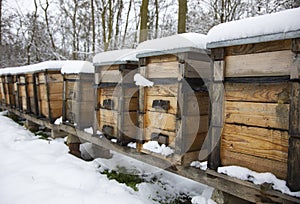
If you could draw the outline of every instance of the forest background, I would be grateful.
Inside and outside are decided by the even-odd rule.
[[[300,7],[300,0],[168,0],[164,1],[154,0],[25,0],[23,4],[16,0],[0,0],[0,68],[12,66],[18,66],[32,64],[48,60],[91,60],[95,54],[103,51],[127,48],[135,48],[141,41],[163,37],[178,33],[193,32],[206,34],[211,27],[221,23],[293,8]],[[29,10],[26,5],[31,7]]]

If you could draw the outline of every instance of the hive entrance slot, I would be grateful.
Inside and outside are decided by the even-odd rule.
[[[111,99],[107,99],[103,100],[103,107],[106,109],[112,110],[114,107],[114,101]]]
[[[160,144],[165,144],[167,147],[169,143],[169,136],[161,133],[151,133],[151,139],[152,141],[156,141]]]
[[[103,125],[102,132],[107,136],[112,136],[113,134],[113,130],[114,128],[112,126],[108,125]]]
[[[166,100],[153,100],[152,104],[152,108],[163,110],[168,111],[170,108],[170,101]]]

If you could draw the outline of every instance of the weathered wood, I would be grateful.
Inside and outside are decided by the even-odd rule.
[[[231,102],[227,101],[225,104],[225,122],[227,123],[242,124],[246,125],[262,127],[279,129],[288,130],[289,124],[289,104],[266,103],[240,102]]]
[[[300,54],[295,54],[293,61],[293,64],[290,71],[290,78],[293,79],[299,79],[300,77]]]
[[[247,101],[258,102],[279,103],[284,104],[289,103],[290,89],[290,85],[288,82],[280,83],[262,84],[264,83],[233,83],[225,82],[225,94],[226,100],[231,101]]]
[[[171,55],[172,54],[168,55],[163,55],[155,56],[148,58],[147,57],[147,62],[148,64],[153,63],[168,62],[173,62],[178,60],[177,56],[175,55]]]
[[[211,58],[214,60],[212,61],[222,60],[224,59],[225,53],[225,49],[223,48],[215,48],[213,50],[212,48],[211,54]]]
[[[101,71],[98,75],[99,79],[98,80],[98,84],[99,82],[104,83],[114,83],[112,82],[119,83],[122,79],[122,75],[120,71],[118,70],[108,70],[106,71]]]
[[[151,79],[152,78],[177,78],[179,74],[178,71],[178,63],[176,60],[175,62],[171,62],[155,63],[147,64],[147,68],[146,73],[147,73],[147,77]]]
[[[300,52],[300,38],[295,38],[297,39],[293,39],[292,42],[292,51],[295,53],[299,54]]]
[[[291,97],[290,108],[289,117],[290,121],[289,132],[289,142],[288,163],[288,175],[287,182],[290,188],[295,191],[299,191],[300,189],[299,175],[300,173],[300,82],[291,82]]]
[[[213,71],[214,75],[213,76],[213,80],[217,82],[218,81],[223,81],[224,79],[224,77],[225,63],[222,59],[221,61],[214,61]]]
[[[287,163],[268,159],[260,157],[253,156],[248,154],[243,154],[231,151],[227,149],[221,149],[221,153],[222,165],[226,166],[229,165],[243,166],[257,172],[272,172],[277,177],[282,179],[286,179],[287,171]]]
[[[201,78],[199,77],[206,79],[210,79],[211,77],[210,62],[194,60],[190,60],[186,61],[186,67],[184,75],[187,78]]]
[[[147,111],[156,112],[168,113],[173,114],[175,115],[177,112],[177,99],[176,97],[172,97],[156,96],[146,96],[146,102],[145,107]],[[154,107],[153,106],[154,101],[156,101],[157,100],[161,100],[168,101],[169,103],[169,109],[167,110],[161,109]]]
[[[146,87],[145,90],[145,95],[148,96],[159,96],[172,97],[172,96],[176,97],[178,93],[178,83],[174,84],[163,85],[154,85],[154,86],[150,88]]]
[[[268,42],[256,43],[240,45],[227,47],[225,51],[227,56],[236,55],[241,55],[258,53],[269,52],[279,51],[286,50],[291,50],[292,46],[292,40],[289,39],[287,40],[272,41]]]
[[[145,126],[146,128],[151,127],[160,128],[158,129],[170,131],[175,131],[176,125],[176,116],[173,114],[163,113],[157,112],[153,112],[147,111],[145,114]]]
[[[288,143],[288,132],[286,131],[273,130],[264,128],[250,127],[239,125],[225,124],[222,134],[221,149],[225,149],[231,151],[242,154],[246,154],[258,157],[265,158],[282,162],[287,163]],[[243,166],[243,162],[239,165]]]
[[[289,50],[286,51],[280,51],[264,53],[253,54],[233,56],[226,56],[225,59],[226,66],[225,73],[225,77],[237,77],[256,76],[254,77],[263,76],[279,76],[290,75],[290,70],[293,65],[294,54]]]

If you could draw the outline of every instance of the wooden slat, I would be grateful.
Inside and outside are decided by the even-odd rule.
[[[101,84],[101,82],[104,83],[119,83],[122,79],[122,75],[120,71],[118,70],[114,70],[110,71],[111,70],[107,71],[101,71],[98,76],[100,78],[98,79]]]
[[[273,83],[269,84],[251,83],[232,83],[226,82],[225,85],[225,94],[226,100],[235,101],[247,101],[260,102],[283,103],[289,103],[290,87],[289,83]]]
[[[186,66],[184,76],[188,78],[204,78],[208,79],[211,77],[210,62],[194,60],[190,60],[186,61]]]
[[[186,98],[187,99],[184,99],[187,104],[187,107],[186,114],[190,116],[195,115],[206,115],[210,112],[209,111],[210,100],[207,92],[195,92],[197,93],[190,95],[189,93]]]
[[[100,121],[104,121],[108,123],[115,124],[117,124],[117,119],[118,115],[117,111],[112,110],[100,109]]]
[[[170,62],[177,61],[177,56],[175,55],[161,55],[157,56],[154,56],[147,58],[147,63],[155,63],[166,62]]]
[[[225,124],[222,135],[221,150],[226,149],[226,150],[238,153],[251,155],[254,156],[269,159],[286,163],[287,162],[288,142],[288,132],[286,131],[271,130],[263,128],[250,127],[238,125]]]
[[[207,133],[208,129],[208,115],[204,115],[200,116],[201,115],[197,116],[186,116],[184,117],[186,129],[183,133],[183,134],[198,133]]]
[[[228,123],[242,124],[246,125],[263,127],[281,129],[288,130],[289,124],[289,104],[265,103],[241,102],[231,102],[227,101],[225,104],[225,122]]]
[[[170,85],[153,85],[155,86],[148,88],[147,86],[145,89],[145,95],[148,96],[174,96],[176,97],[178,93],[177,94],[178,88],[178,84],[174,84]]]
[[[145,123],[146,127],[152,127],[157,128],[163,130],[171,131],[175,131],[176,125],[176,116],[172,114],[156,112],[153,112],[147,111],[145,115]]]
[[[260,43],[250,44],[240,45],[228,47],[226,49],[226,55],[230,56],[231,55],[239,55],[248,54],[259,53],[276,51],[287,50],[291,50],[292,46],[292,40],[289,39],[287,40],[273,41]]]
[[[264,53],[253,54],[234,56],[229,56],[225,57],[225,62],[226,66],[225,71],[225,77],[235,77],[258,76],[290,76],[290,70],[293,64],[293,60],[294,54],[289,50],[287,51],[280,51]]]
[[[179,73],[178,72],[178,62],[175,61],[175,62],[154,63],[147,64],[147,68],[146,72],[147,78],[177,78]]]
[[[286,163],[259,157],[254,156],[245,154],[242,154],[230,151],[227,149],[221,149],[221,155],[222,165],[226,166],[229,165],[233,165],[245,167],[254,171],[259,172],[270,172],[277,176],[277,177],[282,179],[286,179],[287,171],[287,165]]]

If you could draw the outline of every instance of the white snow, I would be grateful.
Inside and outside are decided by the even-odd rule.
[[[136,149],[136,143],[131,142],[126,145],[131,148]]]
[[[190,166],[192,167],[199,168],[202,170],[207,170],[207,161],[202,162],[198,161],[195,161],[191,162]]]
[[[206,35],[202,34],[194,33],[184,33],[182,34],[178,34],[162,38],[151,40],[146,41],[139,44],[136,49],[145,50],[142,52],[147,52],[160,51],[165,52],[176,49],[187,48],[206,49],[206,42],[207,38]]]
[[[116,143],[117,143],[117,139],[111,139],[111,142]]]
[[[84,132],[91,134],[93,134],[93,127],[88,127],[90,128],[84,128]],[[103,133],[101,131],[97,130],[96,133],[98,135],[103,135]]]
[[[60,125],[62,122],[62,116],[60,117],[59,118],[55,120],[54,124],[56,125]]]
[[[298,192],[291,192],[289,188],[286,185],[286,181],[276,178],[276,176],[271,173],[258,173],[256,172],[243,167],[235,166],[227,166],[223,167],[219,167],[218,169],[218,173],[222,173],[232,177],[238,178],[238,179],[250,181],[254,183],[259,185],[264,183],[268,183],[272,184],[273,189],[274,189],[286,194],[298,197],[300,197],[300,191]]]
[[[84,72],[89,72],[91,69],[90,65],[89,67],[89,62],[83,61],[69,60],[61,61],[57,61],[51,60],[53,61],[47,61],[35,64],[23,66],[15,67],[10,67],[2,69],[0,69],[0,75],[9,74],[10,74],[31,73],[40,71],[49,70],[61,70],[64,66],[66,71],[69,71],[72,73],[76,73],[75,71],[84,70]],[[93,73],[93,68],[92,71]],[[75,70],[73,71],[70,70]]]
[[[120,203],[125,204],[137,204],[158,203],[153,200],[162,200],[168,203],[169,199],[184,193],[192,197],[201,195],[208,200],[211,196],[213,189],[201,184],[149,165],[117,153],[112,152],[112,159],[99,158],[90,162],[86,162],[73,156],[68,153],[68,148],[64,143],[63,139],[57,139],[50,141],[40,139],[32,133],[0,113],[0,160],[1,164],[0,173],[0,191],[1,203],[17,204],[21,203],[40,204],[62,203],[67,204],[103,203],[108,204]],[[146,181],[137,185],[139,191],[135,191],[131,188],[114,180],[109,180],[107,176],[99,173],[100,169],[107,169],[116,170],[124,168],[127,172],[134,173],[143,177]]]
[[[154,84],[155,83],[147,79],[143,76],[140,74],[138,73],[134,75],[134,80],[136,85],[139,86],[148,87],[152,87]]]
[[[149,141],[143,144],[143,149],[160,154],[164,156],[168,156],[174,153],[174,150],[164,144],[160,145],[159,144],[157,141]]]
[[[207,200],[205,197],[201,196],[194,196],[192,199],[192,204],[217,204],[217,203],[210,199]]]
[[[86,73],[94,73],[94,67],[92,63],[87,61],[78,61],[72,60],[74,61],[67,61],[67,63],[64,63],[62,67],[61,72],[63,74],[69,74]]]
[[[115,50],[103,52],[95,55],[93,59],[93,62],[94,64],[109,65],[116,63],[125,63],[129,61],[136,61],[137,63],[138,59],[137,60],[136,56],[140,51],[141,50],[131,49],[122,49],[120,50]]]
[[[285,39],[286,33],[293,31],[300,31],[300,8],[295,8],[297,9],[292,9],[270,14],[254,17],[244,19],[225,23],[215,26],[208,32],[207,36],[207,43],[219,42],[237,39],[244,39],[252,37],[257,37],[267,35],[277,34],[279,39]]]

